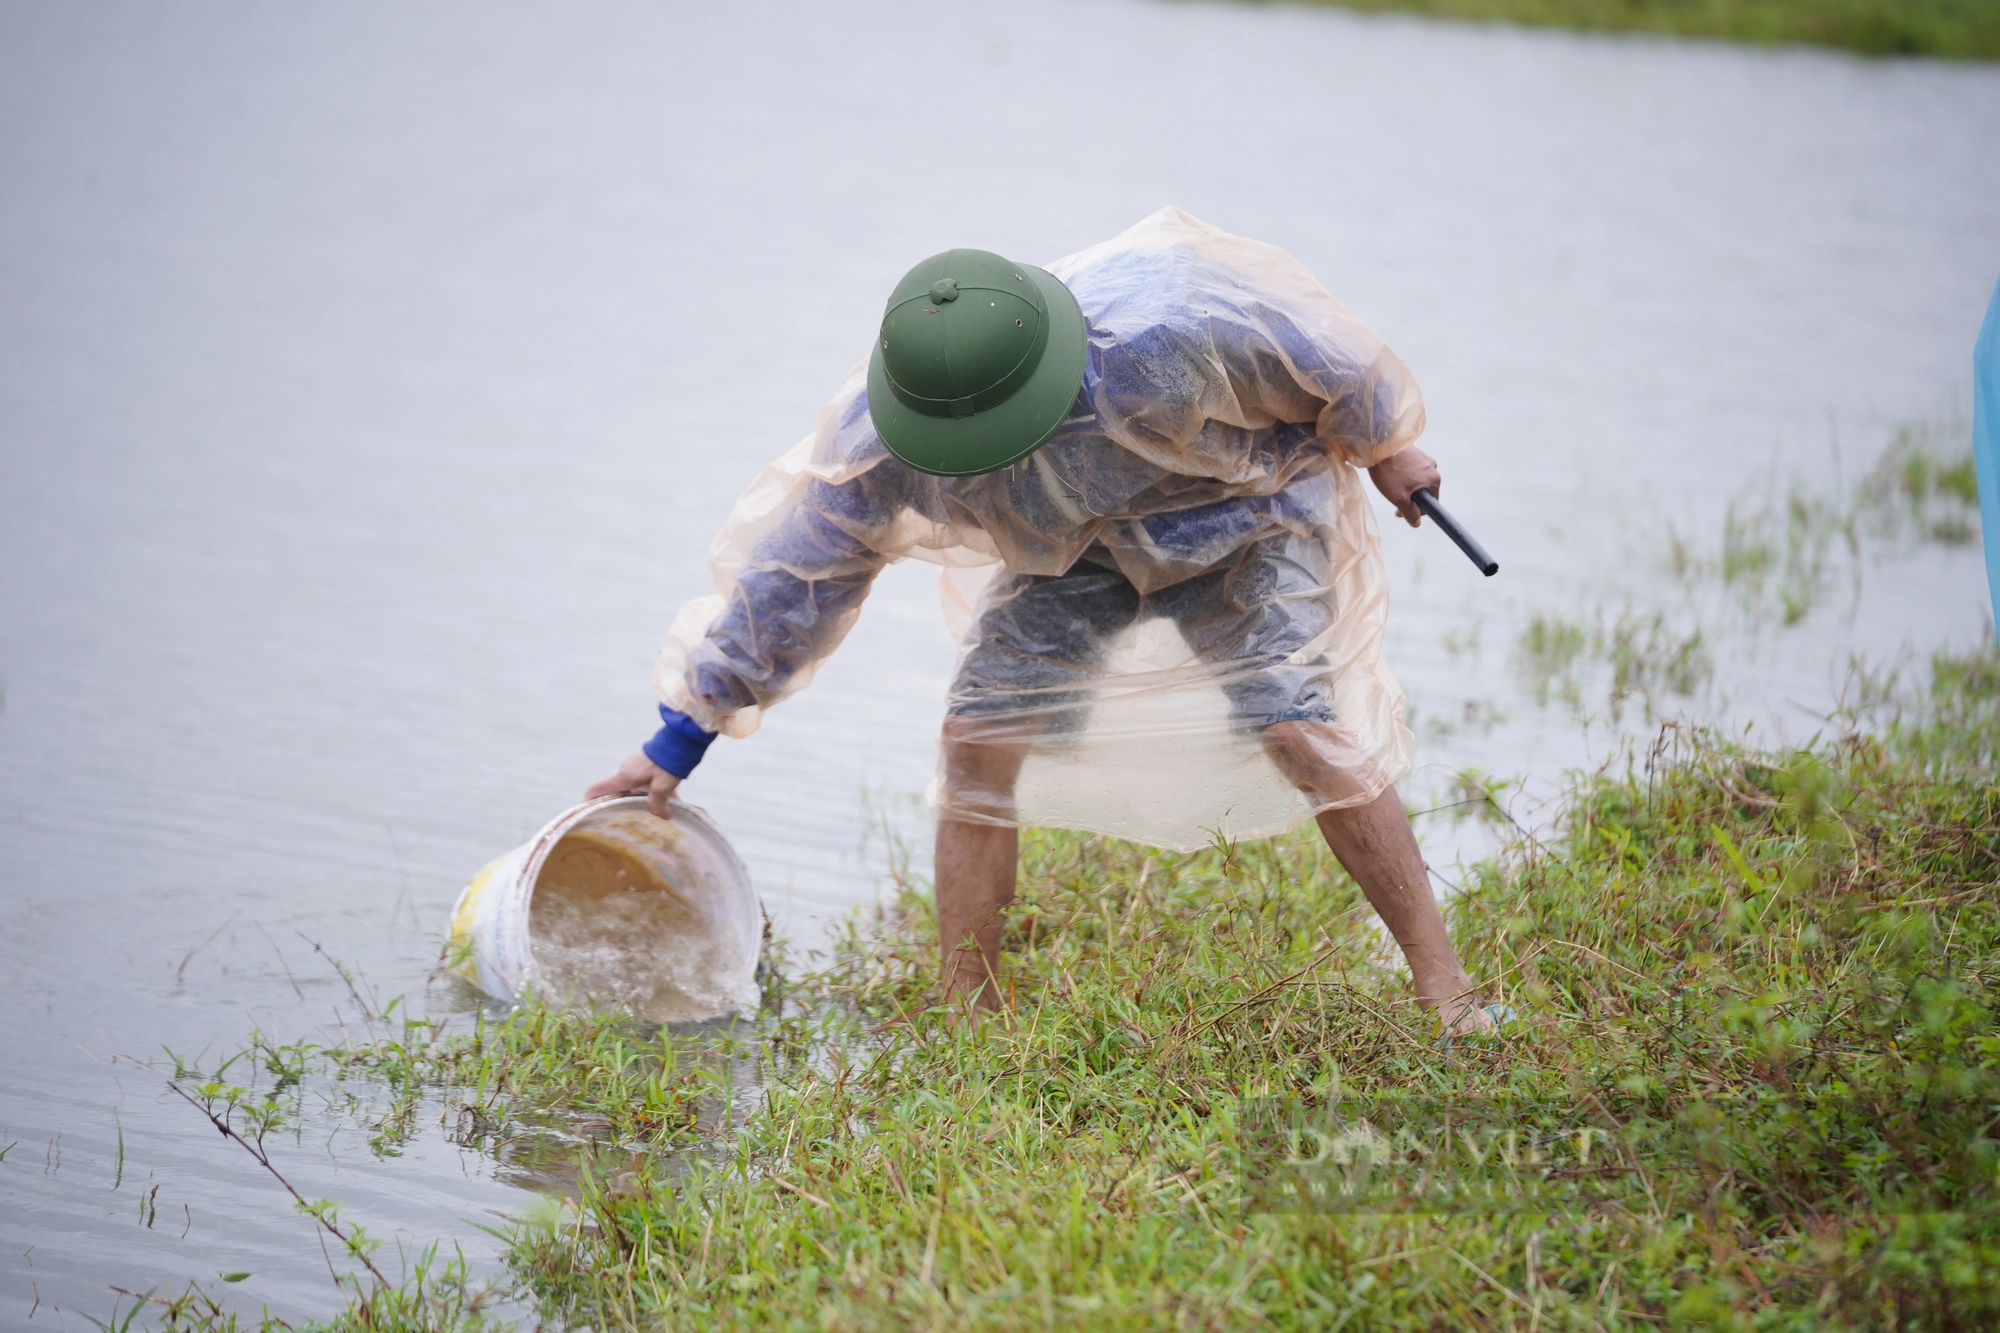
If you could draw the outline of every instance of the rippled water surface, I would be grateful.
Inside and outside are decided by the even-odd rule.
[[[1392,657],[1422,718],[1478,722],[1424,730],[1415,791],[1466,764],[1543,779],[1601,752],[1560,707],[1536,708],[1515,683],[1508,645],[1534,611],[1667,596],[1661,533],[1715,531],[1726,502],[1774,479],[1832,487],[1860,472],[1902,421],[1949,422],[1968,400],[1969,348],[2000,262],[2000,70],[1349,17],[1321,10],[1136,3],[860,3],[840,5],[0,6],[0,1149],[0,1322],[81,1328],[122,1287],[250,1271],[231,1298],[293,1316],[328,1310],[334,1294],[310,1224],[136,1060],[229,1047],[251,1028],[322,1036],[357,1018],[313,940],[389,992],[421,992],[452,895],[473,869],[554,814],[649,731],[648,662],[675,606],[703,589],[702,550],[734,493],[800,434],[869,337],[883,291],[920,255],[963,244],[1043,262],[1103,238],[1165,203],[1291,249],[1410,360],[1426,390],[1447,499],[1504,562],[1487,583],[1432,531],[1386,535],[1397,591]],[[925,568],[891,569],[843,653],[751,742],[721,742],[689,790],[739,843],[775,916],[795,935],[874,892],[870,810],[916,835],[950,654]],[[1754,653],[1723,651],[1711,703],[1808,729],[1850,650],[1883,657],[1983,632],[1985,584],[1968,549],[1914,550]],[[394,1161],[320,1129],[277,1152],[304,1192],[339,1198],[378,1235],[495,1251],[482,1231],[528,1197],[508,1173],[426,1134]]]

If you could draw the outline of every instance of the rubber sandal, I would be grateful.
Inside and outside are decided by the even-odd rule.
[[[1449,1030],[1440,1033],[1439,1049],[1449,1050],[1455,1035],[1469,1038],[1489,1038],[1503,1036],[1507,1028],[1521,1022],[1521,1014],[1513,1006],[1497,1001],[1490,1001],[1475,1007],[1488,1016],[1493,1026],[1489,1029],[1477,1032],[1459,1033]]]

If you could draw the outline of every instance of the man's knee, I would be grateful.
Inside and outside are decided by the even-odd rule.
[[[1371,767],[1358,751],[1353,739],[1335,722],[1295,720],[1272,724],[1261,732],[1262,743],[1278,768],[1295,786],[1320,802],[1350,802],[1368,793],[1364,775]]]
[[[946,716],[941,735],[946,806],[970,803],[985,806],[995,798],[1010,798],[1032,737],[1025,736],[1017,724],[955,714]]]
[[[976,743],[989,725],[981,719],[957,714],[949,714],[945,717],[941,733],[941,741],[949,747]]]

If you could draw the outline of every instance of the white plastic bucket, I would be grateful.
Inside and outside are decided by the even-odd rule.
[[[671,801],[671,821],[651,816],[642,797],[610,797],[580,804],[558,816],[526,843],[485,866],[462,891],[450,923],[454,970],[495,998],[515,1000],[532,990],[546,1002],[562,1008],[626,1009],[649,1022],[682,1022],[717,1017],[756,1004],[764,919],[745,866],[708,816],[697,807]]]

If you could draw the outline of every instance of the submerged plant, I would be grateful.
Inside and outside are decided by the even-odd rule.
[[[1905,425],[1896,431],[1887,449],[1863,482],[1859,506],[1872,519],[1877,530],[1893,536],[1912,530],[1920,539],[1946,545],[1963,545],[1978,539],[1979,494],[1976,469],[1966,437],[1966,424],[1962,421],[1939,425]]]
[[[1593,621],[1573,621],[1543,614],[1533,616],[1519,638],[1514,658],[1517,673],[1539,705],[1559,697],[1581,714],[1588,698],[1601,698],[1613,721],[1620,719],[1628,703],[1637,700],[1647,721],[1654,719],[1660,702],[1668,697],[1691,698],[1713,678],[1713,663],[1701,628],[1682,629],[1661,612],[1640,613],[1627,606],[1613,615],[1600,608]]]
[[[1732,646],[1753,656],[1771,635],[1798,626],[1826,604],[1830,593],[1843,579],[1851,584],[1853,605],[1858,608],[1866,569],[1919,543],[1959,546],[1979,536],[1977,479],[1963,422],[1900,426],[1866,476],[1854,487],[1825,491],[1795,481],[1780,499],[1740,497],[1725,508],[1713,547],[1671,527],[1666,531],[1664,563],[1684,594],[1679,607],[1636,609],[1630,600],[1599,604],[1586,616],[1536,611],[1516,636],[1511,663],[1526,692],[1542,707],[1559,699],[1579,718],[1603,716],[1618,724],[1632,705],[1643,722],[1658,721],[1671,701],[1700,697],[1716,677],[1715,645]],[[1447,637],[1448,652],[1464,640]]]
[[[1865,563],[1882,558],[1910,539],[1955,547],[1975,540],[1979,534],[1977,481],[1966,423],[1955,421],[1904,424],[1896,429],[1880,457],[1856,486],[1829,492],[1795,480],[1781,501],[1740,497],[1725,509],[1719,546],[1706,554],[1678,531],[1669,535],[1666,566],[1687,587],[1710,579],[1735,592],[1753,624],[1773,613],[1782,627],[1796,625],[1822,603],[1843,560],[1858,598]]]
[[[141,1292],[115,1287],[120,1299],[109,1321],[97,1321],[101,1329],[122,1330],[144,1327],[191,1333],[392,1333],[500,1333],[509,1326],[492,1312],[494,1293],[472,1279],[463,1252],[454,1249],[447,1258],[441,1246],[433,1245],[413,1259],[399,1282],[351,1286],[348,1306],[330,1321],[296,1326],[264,1311],[252,1317],[231,1309],[217,1294],[193,1283],[175,1293]],[[221,1280],[227,1284],[250,1275],[226,1274]]]
[[[1581,687],[1576,672],[1591,641],[1587,625],[1553,615],[1538,613],[1532,617],[1519,636],[1515,657],[1517,671],[1539,705],[1546,705],[1552,697],[1561,698],[1576,706],[1581,704]]]

